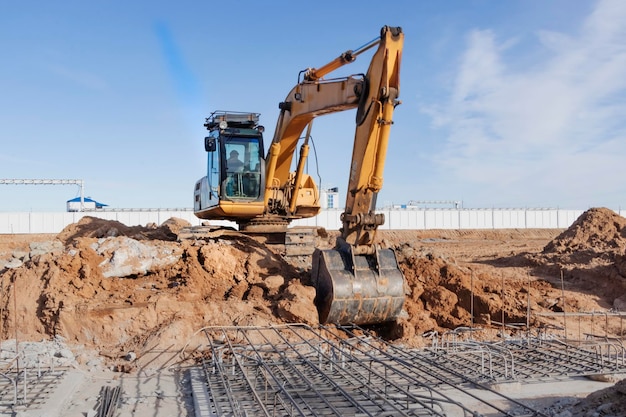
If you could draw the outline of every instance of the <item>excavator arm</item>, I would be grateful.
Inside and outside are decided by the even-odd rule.
[[[400,28],[384,27],[381,32],[381,41],[365,77],[357,112],[357,124],[350,168],[345,210],[341,218],[343,224],[341,237],[333,250],[315,250],[313,256],[312,279],[316,287],[316,302],[321,322],[371,324],[395,320],[401,312],[404,301],[404,279],[392,250],[379,248],[374,241],[377,228],[384,223],[384,215],[375,213],[376,198],[383,185],[383,173],[392,118],[395,107],[399,102],[399,73],[403,42],[403,35]]]
[[[376,198],[383,185],[383,173],[393,112],[398,103],[400,63],[401,59],[403,39],[399,28],[383,28],[381,47],[373,57],[366,77],[367,84],[367,96],[362,100],[357,113],[357,125],[351,162],[345,209],[342,218],[343,225],[342,238],[358,252],[371,252],[377,226],[384,224],[384,215],[375,213]]]

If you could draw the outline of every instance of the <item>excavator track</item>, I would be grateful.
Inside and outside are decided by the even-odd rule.
[[[243,232],[230,227],[216,226],[194,226],[181,229],[178,234],[178,240],[213,239],[235,237],[242,237],[252,239],[259,243],[264,245],[274,252],[282,256],[289,262],[303,269],[309,269],[311,264],[311,258],[317,246],[318,240],[318,227],[295,227],[280,231],[263,232],[259,229],[247,229]]]

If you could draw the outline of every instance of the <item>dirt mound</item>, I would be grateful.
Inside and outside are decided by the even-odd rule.
[[[574,258],[579,257],[585,260],[591,257],[602,257],[613,259],[615,255],[622,255],[626,249],[626,219],[607,208],[593,208],[586,211],[566,230],[549,243],[543,250],[543,254],[552,254],[569,255]]]
[[[408,243],[397,249],[399,263],[406,279],[408,297],[405,301],[405,308],[409,316],[401,321],[401,330],[399,335],[404,338],[410,338],[414,335],[434,331],[439,332],[474,325],[482,326],[499,325],[503,321],[508,324],[518,323],[523,326],[526,322],[529,304],[533,311],[550,311],[557,303],[552,294],[554,288],[547,282],[535,280],[531,282],[515,277],[495,277],[487,272],[460,265],[454,259],[436,255],[415,244]],[[552,303],[541,303],[537,300],[552,300]]]
[[[540,253],[523,255],[527,260],[533,264],[538,273],[553,277],[552,282],[556,283],[555,278],[561,275],[568,286],[575,286],[578,291],[595,295],[600,298],[600,307],[608,309],[612,308],[622,311],[626,311],[626,297],[622,297],[626,291],[626,219],[606,208],[593,208],[586,211],[566,230],[549,242]]]
[[[106,220],[89,216],[85,216],[78,222],[67,226],[57,235],[57,239],[61,240],[64,244],[69,244],[76,239],[81,238],[101,238],[121,236],[127,236],[137,240],[161,240],[172,241],[176,240],[177,235],[181,228],[192,226],[186,220],[175,218],[171,218],[166,221],[159,227],[154,223],[145,227],[141,226],[127,226],[120,222],[111,220]]]
[[[60,335],[70,342],[95,348],[115,358],[131,350],[139,355],[149,349],[174,349],[184,347],[200,327],[214,325],[263,325],[288,321],[318,323],[310,286],[302,285],[308,278],[277,255],[253,240],[242,236],[207,240],[175,242],[174,230],[185,225],[174,218],[157,227],[128,227],[118,222],[84,217],[80,223],[69,226],[56,237],[67,244],[63,250],[31,256],[21,267],[3,270],[0,276],[0,337],[4,339],[37,340]]]

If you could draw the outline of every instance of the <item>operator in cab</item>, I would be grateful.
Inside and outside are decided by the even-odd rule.
[[[244,163],[238,158],[239,154],[237,150],[233,150],[230,152],[230,156],[227,162],[227,170],[230,172],[241,172],[243,171]]]

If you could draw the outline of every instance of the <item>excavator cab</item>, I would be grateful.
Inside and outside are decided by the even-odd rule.
[[[207,175],[196,182],[194,193],[194,211],[198,218],[211,218],[221,217],[236,220],[241,217],[245,218],[263,213],[264,204],[263,191],[265,186],[263,173],[264,165],[263,126],[258,125],[259,113],[250,113],[215,111],[206,120],[205,125],[210,132],[204,142],[208,157],[207,162]]]

